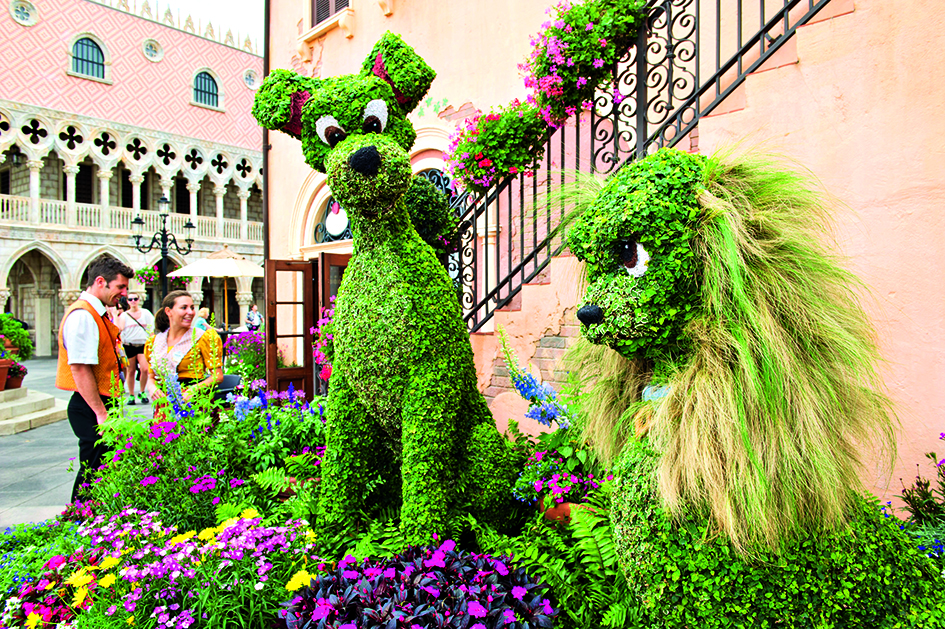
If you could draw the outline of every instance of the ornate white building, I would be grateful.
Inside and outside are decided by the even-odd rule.
[[[160,265],[160,250],[142,254],[134,248],[130,222],[139,215],[145,220],[144,243],[160,226],[157,201],[163,196],[170,201],[169,229],[183,246],[187,221],[195,225],[193,251],[186,257],[170,252],[171,268],[202,258],[225,245],[260,264],[262,260],[261,133],[251,115],[252,100],[262,73],[262,62],[248,38],[240,48],[231,32],[217,36],[212,23],[199,33],[189,17],[182,24],[167,10],[160,19],[147,0],[130,8],[127,1],[54,0],[41,3],[15,0],[0,15],[0,62],[5,67],[0,99],[0,307],[30,324],[40,356],[55,352],[56,330],[64,308],[83,290],[88,263],[107,251],[136,269]],[[262,297],[262,280],[231,280],[225,295],[220,281],[195,279],[187,287],[222,320],[225,298],[229,303],[231,322],[242,320],[249,305]],[[154,298],[149,288],[136,282],[133,287],[150,299]]]

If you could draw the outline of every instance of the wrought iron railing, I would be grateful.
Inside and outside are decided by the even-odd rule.
[[[675,146],[692,134],[701,118],[711,113],[801,27],[817,14],[830,0],[655,0],[648,4],[646,22],[634,45],[613,69],[613,82],[624,98],[617,98],[609,91],[598,94],[592,111],[570,121],[550,138],[534,175],[508,178],[479,198],[454,199],[461,221],[461,247],[450,263],[452,275],[461,281],[464,317],[471,332],[481,330],[497,310],[511,305],[524,284],[540,280],[553,258],[564,248],[559,237],[549,236],[565,210],[554,206],[547,200],[553,188],[565,183],[573,170],[609,175],[622,165],[665,146]]]

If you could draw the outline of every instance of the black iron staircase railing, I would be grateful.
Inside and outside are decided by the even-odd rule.
[[[794,35],[797,29],[812,19],[831,0],[655,0],[647,5],[647,20],[634,45],[613,69],[613,82],[623,99],[609,91],[598,93],[593,110],[573,119],[551,136],[534,175],[508,178],[477,199],[469,195],[453,200],[461,222],[461,248],[449,261],[450,272],[460,287],[465,320],[471,332],[480,331],[498,309],[511,306],[525,284],[540,280],[553,258],[564,248],[559,236],[549,237],[565,210],[546,201],[554,187],[564,184],[575,170],[607,175],[628,162],[666,146],[675,146],[694,134],[701,118],[711,113]]]

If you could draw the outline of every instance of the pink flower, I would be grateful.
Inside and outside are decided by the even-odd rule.
[[[485,607],[476,601],[471,601],[468,605],[468,613],[472,616],[478,618],[482,618],[486,616],[488,612]]]
[[[144,478],[140,482],[141,486],[146,486],[154,484],[160,480],[154,476],[149,476]]]
[[[605,39],[602,38],[598,40],[601,47],[606,47],[607,45],[607,43]]]
[[[510,167],[509,169],[509,173],[514,175],[518,173],[518,169],[515,167]]]
[[[590,22],[586,25],[585,30],[588,32],[594,29],[594,22]]]
[[[601,59],[595,59],[592,65],[596,68],[600,68],[604,65],[604,61]]]
[[[519,586],[514,586],[512,590],[512,594],[515,599],[522,600],[525,595],[526,595],[527,591],[525,587]]]

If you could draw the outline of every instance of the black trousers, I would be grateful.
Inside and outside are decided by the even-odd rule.
[[[79,468],[72,492],[71,501],[76,502],[82,483],[91,483],[95,473],[102,464],[102,460],[108,449],[106,445],[96,443],[100,437],[97,428],[97,420],[93,410],[79,393],[75,392],[68,403],[67,412],[71,427],[79,442]],[[111,398],[102,395],[102,402],[107,406],[111,403]]]

